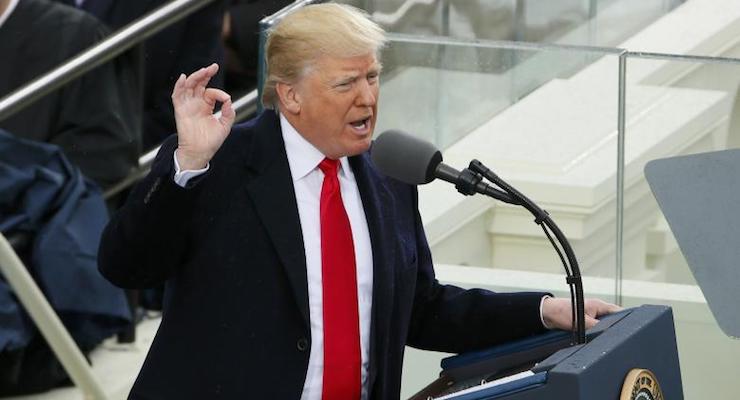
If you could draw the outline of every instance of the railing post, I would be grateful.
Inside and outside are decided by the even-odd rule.
[[[16,295],[69,375],[72,380],[83,392],[86,399],[102,400],[107,398],[100,384],[94,375],[85,358],[68,332],[19,258],[2,233],[0,233],[0,271],[10,285]]]
[[[624,206],[624,186],[625,164],[626,97],[626,65],[629,52],[624,50],[619,56],[618,99],[618,130],[617,153],[616,212],[616,260],[615,283],[615,303],[621,306],[623,303],[622,288],[623,274]]]
[[[212,2],[214,0],[173,0],[121,29],[99,43],[81,53],[49,72],[13,92],[0,100],[0,122],[18,111],[94,68],[106,62],[168,26],[172,23],[185,17]]]

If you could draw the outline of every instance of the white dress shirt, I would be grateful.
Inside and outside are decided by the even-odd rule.
[[[4,23],[9,17],[14,10],[17,5],[19,0],[11,0],[8,4],[6,9],[0,15],[0,25],[1,27]]]
[[[307,271],[311,343],[308,368],[301,398],[303,400],[320,400],[322,395],[323,377],[323,316],[320,217],[320,195],[324,175],[317,165],[326,157],[293,128],[285,117],[280,115],[281,128],[295,192],[304,245]],[[358,188],[347,158],[341,157],[338,175],[343,203],[349,218],[355,250],[357,275],[361,354],[362,399],[368,399],[368,373],[370,328],[372,305],[373,272],[372,251],[367,223]],[[195,171],[181,171],[175,156],[175,183],[184,187],[188,180],[205,172],[209,167]]]

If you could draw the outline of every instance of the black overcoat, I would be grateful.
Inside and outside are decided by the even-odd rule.
[[[185,189],[173,183],[173,155],[177,138],[168,139],[157,157],[151,173],[138,185],[125,205],[106,228],[100,251],[101,272],[116,285],[129,288],[151,287],[166,281],[166,294],[161,325],[129,398],[138,399],[300,399],[311,347],[306,269],[298,210],[278,118],[274,111],[266,111],[253,121],[235,127],[211,162],[209,171]],[[372,399],[398,399],[405,345],[448,352],[468,351],[543,331],[539,315],[540,293],[498,294],[483,290],[466,290],[437,283],[417,207],[417,189],[379,174],[367,153],[350,158],[366,215],[372,245],[374,276],[369,369],[369,392]]]

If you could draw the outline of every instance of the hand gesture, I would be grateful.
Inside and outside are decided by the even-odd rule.
[[[549,297],[544,300],[542,304],[542,314],[543,320],[547,328],[553,329],[572,330],[572,320],[571,303],[570,299]],[[584,300],[585,316],[585,328],[589,329],[598,323],[598,317],[623,310],[620,306],[605,302],[599,299],[590,298]]]
[[[218,72],[218,65],[214,63],[193,73],[187,77],[183,74],[179,77],[175,84],[172,95],[178,138],[177,160],[182,170],[200,169],[205,167],[222,144],[228,135],[234,122],[235,116],[230,96],[225,92],[219,89],[206,87],[209,81]],[[217,101],[222,103],[220,116],[213,113]]]

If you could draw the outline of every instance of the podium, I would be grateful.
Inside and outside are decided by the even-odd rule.
[[[625,389],[628,399],[659,399],[682,400],[683,395],[672,310],[668,307],[645,305],[607,316],[587,332],[587,343],[571,347],[572,336],[570,332],[556,331],[476,352],[458,355],[442,360],[442,371],[439,378],[411,398],[411,400],[444,399],[457,400],[484,400],[495,399],[518,400],[551,399],[618,400]],[[649,385],[662,392],[662,396],[638,396],[641,385]],[[631,384],[628,375],[633,378],[637,369],[650,371],[652,375],[643,374]]]

